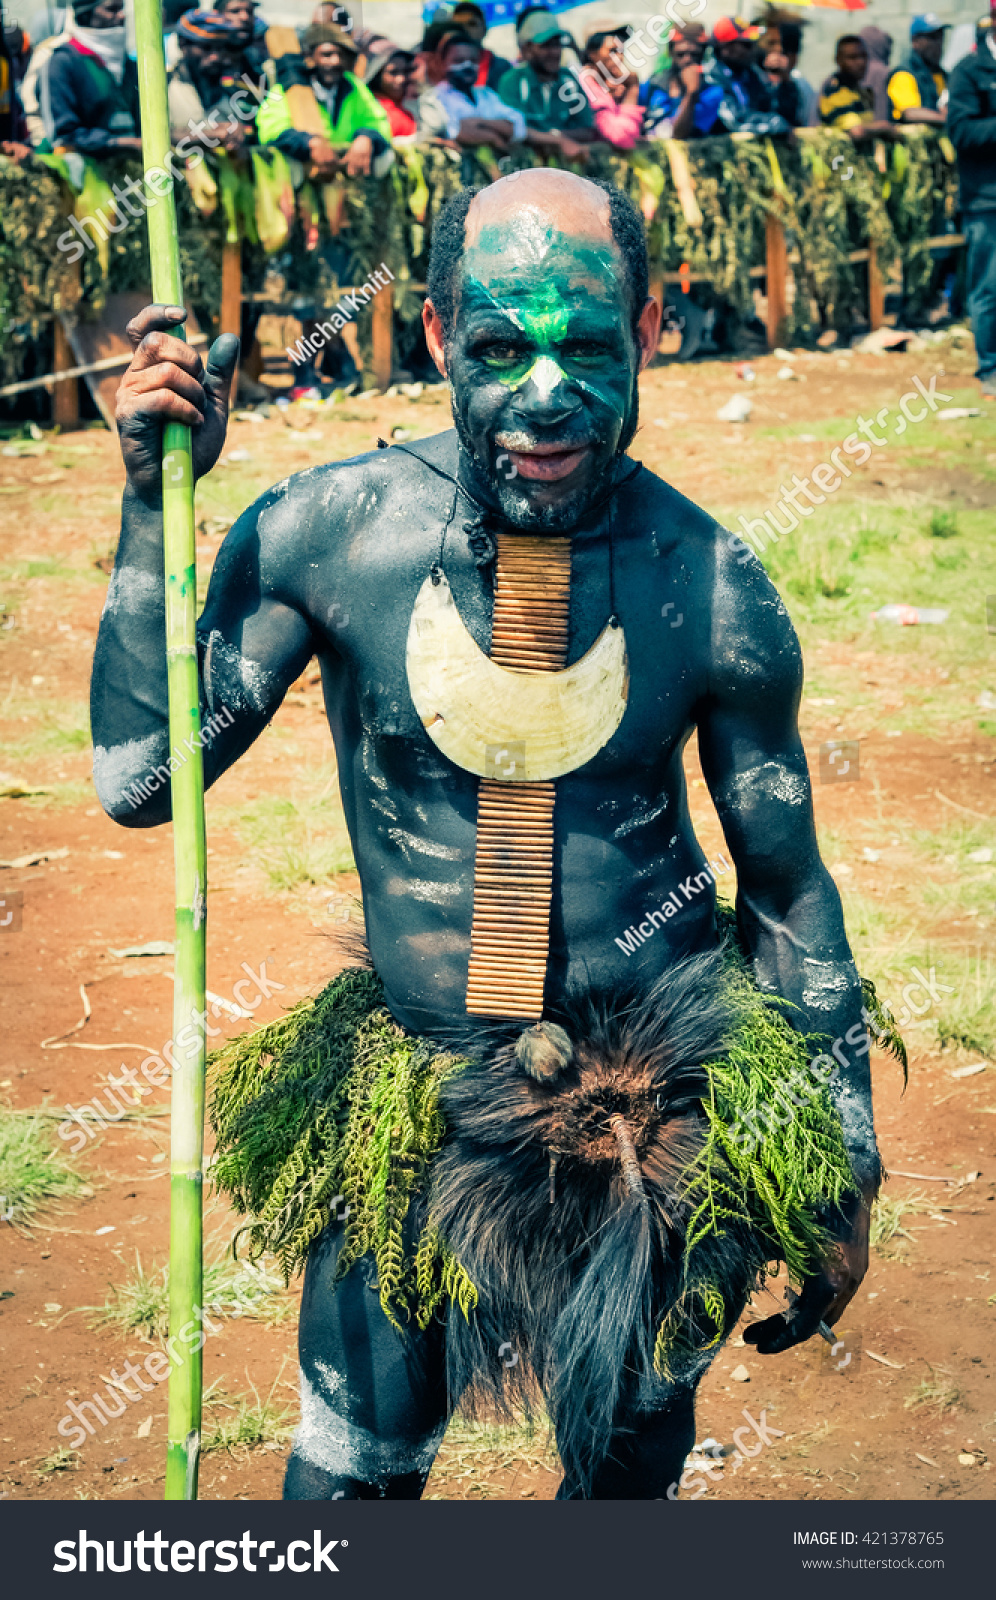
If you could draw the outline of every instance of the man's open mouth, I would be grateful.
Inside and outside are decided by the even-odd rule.
[[[516,476],[536,481],[555,482],[567,477],[580,465],[591,449],[591,443],[528,442],[521,434],[497,436],[496,441],[500,448],[505,445],[504,453],[498,457],[498,473],[511,478],[509,468],[514,467]],[[511,448],[514,440],[515,448]]]

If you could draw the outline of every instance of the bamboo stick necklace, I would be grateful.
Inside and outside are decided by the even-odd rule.
[[[610,617],[598,640],[580,661],[567,668],[570,628],[571,538],[487,526],[499,519],[443,468],[431,467],[455,486],[452,508],[442,531],[439,555],[416,600],[408,636],[407,671],[413,702],[429,735],[446,756],[479,777],[473,911],[466,1008],[471,1015],[532,1021],[542,1017],[548,959],[554,872],[555,779],[585,764],[607,743],[621,722],[629,695],[625,638],[615,613],[613,512],[609,532]],[[459,493],[463,493],[478,515],[463,527],[479,567],[494,565],[494,594],[490,656],[480,651],[458,614],[442,564],[446,538]]]

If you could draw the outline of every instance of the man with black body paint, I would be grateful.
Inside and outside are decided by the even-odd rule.
[[[461,618],[482,649],[488,650],[492,594],[464,528],[477,512],[508,530],[572,536],[570,662],[586,653],[614,608],[628,641],[631,680],[624,720],[594,760],[557,781],[555,872],[547,1002],[576,980],[613,985],[641,966],[648,983],[682,955],[715,948],[718,937],[711,890],[628,958],[611,937],[704,863],[688,814],[682,752],[697,728],[702,765],[738,874],[738,926],[761,989],[790,1003],[793,1025],[834,1039],[850,1035],[849,1067],[832,1086],[862,1198],[830,1219],[840,1250],[790,1307],[747,1332],[762,1354],[788,1349],[841,1315],[866,1271],[869,1206],[879,1179],[859,981],[847,946],[838,894],[817,852],[808,769],[796,722],[802,679],[801,652],[786,611],[758,562],[738,565],[715,521],[625,454],[638,425],[638,373],[656,350],[660,307],[648,294],[640,221],[622,196],[568,174],[542,170],[510,177],[457,202],[437,227],[425,322],[429,350],[451,385],[456,432],[305,471],[276,485],[238,519],[218,555],[199,629],[204,708],[229,707],[235,719],[203,752],[209,785],[258,737],[313,653],[319,658],[347,822],[362,886],[369,946],[392,1013],[407,1028],[438,1037],[465,1023],[478,780],[442,758],[419,721],[407,690],[405,642],[416,596],[441,552]],[[222,451],[235,340],[219,338],[206,362],[171,334],[183,311],[149,306],[131,325],[137,353],[118,393],[119,429],[128,476],[118,556],[99,635],[92,685],[95,779],[106,812],[127,826],[154,826],[169,819],[169,795],[159,790],[136,810],[124,794],[168,753],[159,431],[167,418],[193,425],[195,473],[207,474]],[[447,1421],[442,1326],[398,1336],[380,1309],[369,1258],[331,1292],[340,1230],[331,1229],[331,1247],[311,1255],[301,1316],[302,1420],[284,1491],[290,1498],[418,1497]],[[690,1391],[656,1411],[625,1417],[590,1490],[594,1498],[663,1498],[695,1436]],[[675,606],[685,617],[680,631],[667,625]]]

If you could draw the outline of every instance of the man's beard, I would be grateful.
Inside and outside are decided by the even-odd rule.
[[[453,418],[461,448],[461,474],[472,493],[488,505],[497,499],[500,516],[514,527],[542,532],[559,533],[572,529],[582,521],[590,509],[610,491],[618,462],[634,438],[639,418],[638,380],[634,373],[630,403],[614,455],[585,484],[553,504],[535,505],[519,485],[520,479],[508,479],[481,460],[477,443],[467,427],[460,408],[454,404]]]

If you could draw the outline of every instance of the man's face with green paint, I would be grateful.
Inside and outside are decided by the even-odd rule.
[[[637,379],[642,349],[633,336],[630,298],[623,259],[610,234],[606,197],[585,183],[592,196],[571,192],[567,206],[557,206],[544,191],[542,203],[534,203],[534,175],[524,175],[515,208],[496,204],[495,184],[479,218],[471,207],[451,341],[446,349],[446,366],[452,389],[454,419],[474,490],[498,502],[504,515],[516,525],[556,530],[573,526],[609,484],[612,464],[631,440],[637,421]]]

